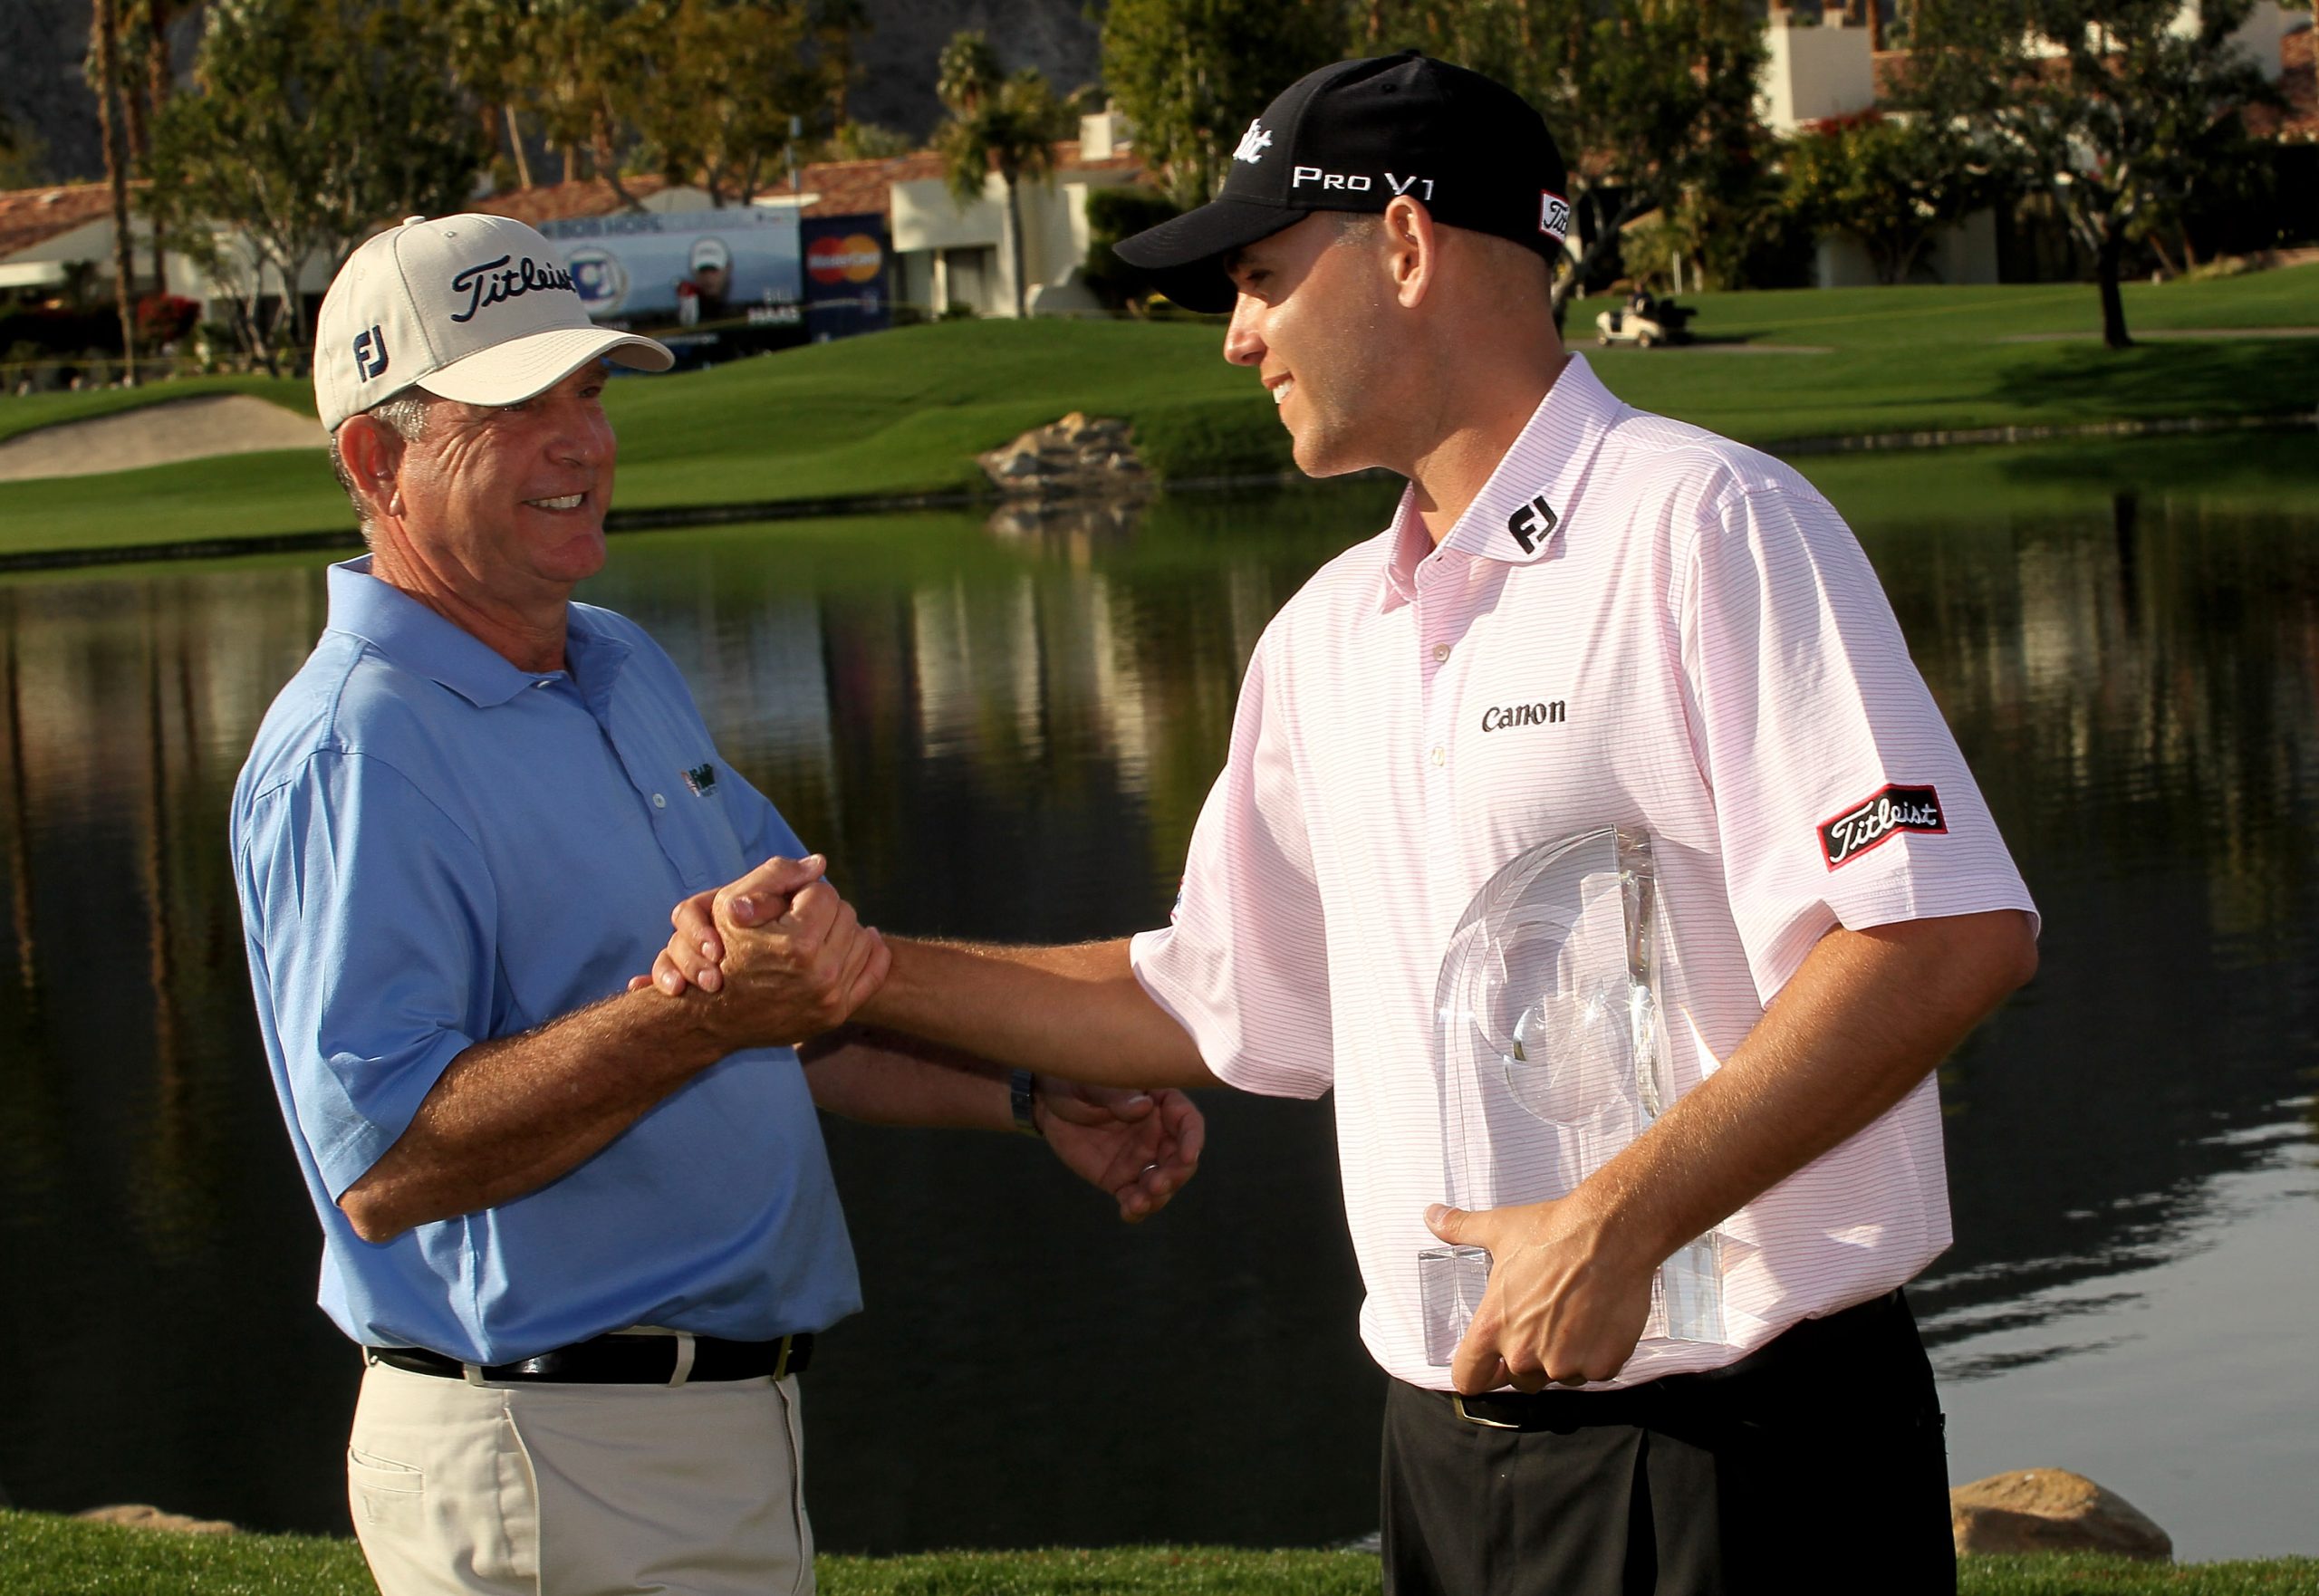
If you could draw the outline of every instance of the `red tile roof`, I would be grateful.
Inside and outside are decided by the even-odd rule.
[[[87,183],[0,192],[0,259],[106,216],[111,208],[108,184]]]
[[[2248,120],[2258,134],[2268,133],[2283,139],[2304,141],[2319,140],[2319,28],[2306,28],[2280,41],[2284,72],[2276,87],[2287,104],[2284,112],[2260,111]]]
[[[892,184],[941,178],[944,159],[935,151],[922,150],[890,158],[811,163],[799,169],[799,188],[816,197],[802,209],[805,216],[888,213]],[[536,225],[547,221],[607,215],[621,209],[623,204],[603,179],[588,179],[500,192],[475,202],[474,209]],[[1082,160],[1078,140],[1066,140],[1054,146],[1057,175],[1086,171],[1140,172],[1140,163],[1131,152],[1100,159]],[[651,176],[623,178],[623,186],[640,200],[668,187],[663,178]],[[778,197],[786,191],[785,177],[780,176],[759,191],[759,197]]]
[[[476,212],[510,217],[535,226],[543,222],[608,215],[624,208],[623,203],[606,179],[591,178],[501,191],[472,202]],[[623,178],[622,187],[640,200],[668,187],[664,178],[649,175]]]

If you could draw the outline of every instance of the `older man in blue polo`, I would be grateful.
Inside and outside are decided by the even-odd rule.
[[[570,594],[602,564],[616,444],[601,403],[607,363],[665,370],[670,355],[650,339],[592,326],[553,245],[521,223],[474,215],[409,221],[363,245],[333,282],[318,322],[316,398],[370,553],[329,571],[329,627],[267,715],[235,793],[231,834],[260,1024],[291,1139],[325,1236],[320,1303],[362,1351],[366,1367],[347,1460],[353,1521],[382,1593],[809,1591],[813,1553],[800,1483],[798,1386],[815,1334],[860,1306],[855,1267],[813,1110],[894,1122],[1031,1129],[1136,1219],[1158,1208],[1193,1168],[1198,1116],[1175,1093],[1091,1096],[963,1060],[885,1046],[838,1027],[884,976],[888,957],[772,805],[719,755],[677,669],[640,627]],[[736,947],[717,990],[669,993],[641,980],[681,899],[710,909]],[[767,860],[789,860],[746,894],[719,889]]]

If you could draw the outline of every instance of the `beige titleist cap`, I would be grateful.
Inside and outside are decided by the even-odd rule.
[[[541,393],[587,361],[602,358],[642,370],[667,370],[674,361],[669,350],[651,339],[592,324],[559,251],[534,228],[512,219],[477,213],[432,219],[414,217],[364,242],[333,279],[319,314],[313,373],[318,409],[326,430],[417,384],[443,398],[481,405],[512,404]]]

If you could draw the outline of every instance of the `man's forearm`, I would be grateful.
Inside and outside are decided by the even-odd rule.
[[[670,1092],[731,1050],[712,1019],[717,998],[694,992],[674,999],[649,989],[606,999],[532,1031],[474,1044],[452,1060],[399,1139],[338,1200],[358,1234],[370,1242],[383,1242],[416,1226],[509,1201],[554,1180],[592,1156]]]
[[[1125,939],[1055,947],[1012,947],[888,938],[893,963],[886,982],[860,1013],[874,1024],[1046,1074],[1102,1085],[1135,1088],[1217,1085],[1188,1034],[1144,991],[1131,970]]]
[[[1862,1130],[1902,1100],[2000,1001],[2034,974],[2036,954],[2024,918],[2011,910],[1908,922],[1864,932],[1832,931],[1818,946],[1730,1058],[1580,1189],[1602,1230],[1659,1260]]]
[[[953,1049],[865,1026],[847,1025],[799,1049],[816,1107],[855,1121],[882,1125],[997,1130],[1015,1128],[1006,1080],[1008,1068]]]

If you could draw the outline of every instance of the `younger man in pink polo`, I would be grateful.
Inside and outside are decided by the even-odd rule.
[[[1547,289],[1568,222],[1561,158],[1534,111],[1490,80],[1414,54],[1340,63],[1299,81],[1248,126],[1217,200],[1119,246],[1189,308],[1231,312],[1225,357],[1256,372],[1312,476],[1386,466],[1410,481],[1390,526],[1327,564],[1270,624],[1250,661],[1227,762],[1199,820],[1173,923],[1128,940],[1041,950],[893,941],[893,974],[861,1013],[873,1023],[1055,1074],[1336,1098],[1345,1205],[1367,1288],[1362,1334],[1388,1376],[1382,1548],[1391,1592],[1952,1591],[1940,1410],[1901,1287],[1949,1242],[1934,1065],[2035,967],[2034,907],[1856,542],[1820,495],[1777,460],[1619,402],[1558,339]],[[1554,1201],[1523,1200],[1519,1112],[1448,1124],[1438,1076],[1436,980],[1462,911],[1506,862],[1541,844],[1605,825],[1649,832],[1656,862],[1672,1104],[1601,1169]],[[1429,1362],[1415,1255],[1442,1240],[1488,1250],[1489,1287],[1449,1368]],[[1642,1339],[1660,1264],[1710,1228],[1726,1238],[1718,1337]],[[697,910],[658,972],[669,989],[707,973],[717,934]],[[1445,1168],[1474,1199],[1448,1208]]]

